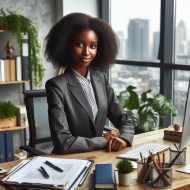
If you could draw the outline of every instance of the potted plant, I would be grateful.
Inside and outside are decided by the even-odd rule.
[[[146,91],[139,95],[136,91],[136,87],[130,85],[123,91],[118,95],[118,98],[120,102],[132,120],[135,127],[135,132],[136,134],[140,133],[154,130],[158,127],[159,119],[164,117],[167,116],[176,116],[177,114],[177,110],[170,99],[166,96],[159,93],[153,96],[150,94],[151,90]],[[162,123],[160,123],[161,128],[163,128]]]
[[[131,172],[133,171],[133,167],[132,163],[129,159],[125,158],[124,158],[120,160],[119,160],[116,166],[116,167],[118,170],[118,175],[119,185],[123,186],[128,185],[130,185],[131,177]]]
[[[17,116],[17,109],[10,101],[0,102],[0,128],[7,128],[12,127],[17,125],[16,114]]]
[[[21,50],[22,44],[23,34],[27,34],[28,38],[28,47],[30,51],[29,52],[29,69],[31,74],[32,80],[33,81],[35,85],[41,86],[43,77],[44,75],[44,68],[41,61],[40,54],[40,45],[38,41],[38,31],[36,27],[29,18],[28,18],[13,11],[6,11],[9,13],[7,13],[2,9],[0,9],[0,29],[11,31],[16,37],[19,49],[19,53],[21,54]]]

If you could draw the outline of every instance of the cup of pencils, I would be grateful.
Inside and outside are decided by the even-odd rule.
[[[160,189],[164,188],[168,188],[171,187],[172,183],[172,168],[170,163],[166,163],[165,160],[165,153],[158,153],[155,155],[153,155],[150,151],[150,156],[149,154],[150,159],[152,162],[150,172],[150,183],[149,183],[152,187]]]
[[[182,150],[179,150],[179,149],[176,145],[175,148],[169,148],[170,155],[169,153],[170,157],[170,162],[172,162],[172,161],[176,156],[176,155],[180,154],[179,155],[173,164],[178,165],[185,165],[186,163],[186,148]]]
[[[148,183],[150,180],[150,172],[151,160],[149,156],[147,160],[146,159],[141,157],[141,161],[140,159],[137,163],[137,182],[142,183]]]

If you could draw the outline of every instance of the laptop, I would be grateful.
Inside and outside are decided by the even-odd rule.
[[[185,110],[183,122],[182,134],[180,143],[179,148],[179,150],[182,150],[187,147],[190,143],[190,82],[189,80],[188,90],[187,94]],[[187,173],[190,173],[190,165],[189,165],[176,169],[176,171]]]

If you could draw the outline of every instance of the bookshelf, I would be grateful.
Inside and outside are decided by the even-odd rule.
[[[19,50],[18,44],[16,40],[15,34],[13,33],[9,30],[4,30],[0,29],[0,49],[2,53],[0,55],[0,59],[4,61],[4,68],[6,67],[5,65],[5,61],[6,59],[10,60],[14,60],[14,79],[10,79],[12,80],[6,78],[6,68],[4,71],[4,80],[2,80],[2,72],[1,74],[2,69],[0,67],[0,91],[2,87],[4,90],[4,92],[9,91],[13,88],[16,92],[14,97],[18,97],[18,99],[16,98],[14,102],[18,102],[15,104],[24,104],[24,98],[22,95],[22,91],[26,89],[32,89],[32,81],[30,80],[23,80],[22,69],[22,52],[20,56],[17,56],[20,54],[18,48]],[[17,151],[17,147],[20,143],[20,145],[26,144],[26,130],[29,126],[16,126],[12,127],[8,127],[0,128],[1,143],[0,144],[0,163],[1,163],[13,160],[15,151]],[[14,46],[13,55],[11,58],[7,58],[6,50],[4,50],[6,45],[6,44],[9,40],[13,42],[13,48]],[[19,68],[20,70],[18,74],[17,67],[17,57],[20,57],[20,64]],[[18,135],[20,138],[20,134],[22,139],[21,139],[17,142],[14,142],[16,136],[17,141],[18,139]],[[3,100],[4,98],[9,99],[13,99],[13,97],[6,98],[6,97],[6,95],[2,95]],[[11,72],[10,69],[9,72]]]
[[[1,128],[0,131],[0,132],[11,131],[15,131],[25,129],[29,127],[27,126],[16,126],[14,127]]]
[[[13,84],[15,84],[24,83],[22,84],[26,83],[30,83],[30,81],[20,80],[22,81],[10,81],[4,82],[0,82],[0,85]]]

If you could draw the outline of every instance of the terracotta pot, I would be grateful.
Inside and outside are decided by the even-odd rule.
[[[119,185],[123,186],[127,186],[130,185],[131,179],[131,173],[127,174],[123,174],[118,172]]]
[[[0,118],[0,129],[7,128],[9,128],[17,126],[17,120],[15,115],[14,117],[8,118],[3,118],[5,119]]]

